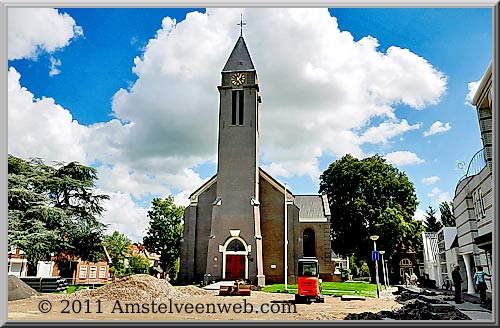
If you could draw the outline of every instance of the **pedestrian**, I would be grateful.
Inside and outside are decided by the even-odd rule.
[[[405,283],[406,288],[410,283],[410,276],[406,270],[404,273]]]
[[[417,286],[417,283],[418,279],[417,275],[413,272],[410,278],[410,281],[412,285]]]
[[[458,265],[457,264],[454,268],[454,270],[452,272],[452,277],[453,283],[455,287],[455,303],[458,304],[462,303],[461,296],[461,285],[463,282],[462,278],[459,271],[460,269]]]
[[[485,276],[491,277],[491,275],[484,272],[483,271],[483,267],[481,266],[477,266],[476,269],[477,269],[474,275],[474,280],[476,288],[476,291],[479,291],[481,302],[482,304],[486,303],[486,294],[487,286],[485,280]]]

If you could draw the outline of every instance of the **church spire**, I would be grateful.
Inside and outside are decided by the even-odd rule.
[[[241,19],[239,24],[240,28],[240,35],[226,63],[222,71],[222,72],[245,71],[255,71],[255,68],[251,59],[249,52],[242,34],[243,25],[247,24],[243,22],[241,14]]]

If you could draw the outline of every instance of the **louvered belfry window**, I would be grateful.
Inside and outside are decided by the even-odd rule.
[[[232,116],[231,125],[243,125],[244,123],[244,94],[243,90],[233,90],[232,93]]]

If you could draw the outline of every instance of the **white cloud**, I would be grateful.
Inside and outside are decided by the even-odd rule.
[[[427,196],[433,200],[432,204],[435,206],[437,206],[443,202],[447,202],[452,200],[452,198],[450,196],[449,192],[443,192],[438,188],[436,187],[432,189],[430,193],[427,194]]]
[[[430,136],[438,133],[442,133],[447,131],[451,129],[451,126],[449,122],[443,124],[443,122],[437,121],[433,123],[429,129],[429,130],[424,132],[424,137]]]
[[[102,190],[98,190],[95,192],[105,193],[110,196],[110,200],[102,204],[106,210],[103,221],[108,225],[107,233],[110,234],[116,230],[132,239],[132,242],[142,242],[142,238],[145,234],[145,230],[148,226],[147,212],[148,208],[141,207],[135,204],[131,198],[129,193],[123,192],[111,192]]]
[[[425,211],[420,209],[421,208],[417,208],[415,213],[413,217],[414,220],[423,221],[425,221],[425,217],[426,213]]]
[[[436,187],[432,189],[430,193],[428,193],[428,197],[432,197],[430,198],[434,197],[442,191],[438,188]]]
[[[424,163],[425,161],[424,160],[419,158],[418,155],[412,152],[408,151],[397,151],[386,154],[384,157],[387,161],[388,163],[400,166],[418,164]]]
[[[76,24],[73,18],[67,14],[60,14],[57,9],[43,8],[8,8],[8,59],[10,60],[26,58],[31,59],[35,59],[40,52],[44,51],[50,53],[68,45],[71,39],[83,34],[82,28]]]
[[[438,195],[438,199],[437,200],[438,204],[440,204],[444,202],[448,202],[452,200],[452,198],[450,196],[449,192],[443,192]]]
[[[20,85],[20,75],[12,66],[8,73],[8,152],[24,158],[33,157],[40,157],[48,161],[86,161],[86,148],[82,141],[88,134],[88,129],[73,119],[70,111],[55,103],[55,99],[49,98],[35,99],[32,93]]]
[[[381,143],[386,144],[388,140],[401,134],[408,131],[420,128],[421,124],[418,123],[413,125],[408,124],[407,120],[403,119],[400,123],[390,122],[385,122],[375,127],[372,127],[365,131],[365,133],[360,137],[360,141],[374,144]]]
[[[437,176],[431,176],[429,177],[423,178],[422,181],[424,184],[430,185],[434,184],[440,180],[441,179]]]
[[[51,57],[50,60],[51,64],[51,68],[49,74],[51,76],[57,75],[61,72],[59,68],[57,67],[61,66],[61,62],[60,60],[53,57]]]
[[[481,80],[474,82],[469,82],[468,85],[468,93],[465,98],[466,102],[464,103],[473,107],[471,103],[474,96],[480,84]]]

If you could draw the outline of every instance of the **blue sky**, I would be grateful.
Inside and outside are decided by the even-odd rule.
[[[452,200],[456,182],[465,173],[457,168],[457,161],[467,162],[482,147],[476,114],[466,98],[475,82],[480,80],[492,57],[492,26],[491,9],[456,8],[436,9],[294,9],[116,9],[9,9],[9,153],[25,158],[39,156],[47,162],[76,160],[98,168],[99,190],[112,195],[104,221],[138,242],[147,223],[146,214],[152,197],[174,195],[178,203],[186,204],[188,195],[216,172],[218,86],[220,72],[239,34],[239,16],[243,11],[245,23],[244,36],[259,76],[262,98],[260,148],[261,165],[296,194],[318,193],[318,177],[329,164],[347,153],[362,157],[378,153],[407,174],[415,185],[420,204],[417,218],[431,204],[435,209],[441,200]],[[51,23],[41,29],[38,20]]]

